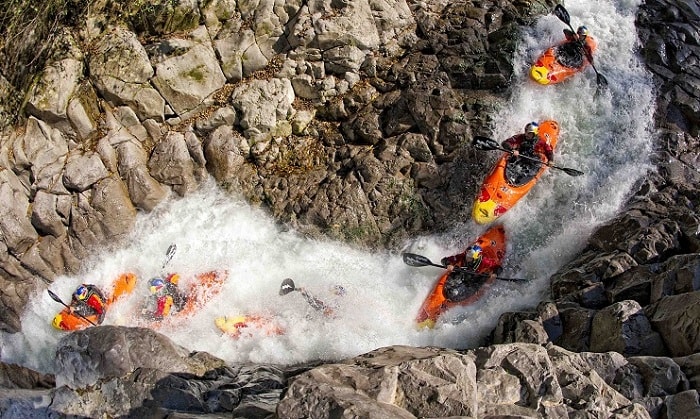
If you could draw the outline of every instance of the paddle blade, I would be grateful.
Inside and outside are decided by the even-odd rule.
[[[282,281],[282,283],[280,287],[279,295],[285,295],[291,292],[296,290],[295,284],[291,278],[287,278]]]
[[[59,296],[58,296],[50,290],[48,288],[47,291],[51,298],[55,301],[64,305],[65,305]]]
[[[162,268],[163,270],[173,257],[177,249],[175,244],[171,244],[168,248],[166,252],[166,257],[163,264],[161,270]]]
[[[479,136],[475,136],[472,141],[473,146],[478,149],[488,151],[494,150],[498,150],[500,147],[499,143],[492,139],[487,137]]]
[[[597,84],[602,87],[606,87],[608,86],[608,82],[607,80],[602,74],[598,73],[597,74]]]
[[[402,255],[404,263],[410,266],[416,267],[429,266],[433,265],[432,261],[426,257],[417,254],[409,253],[403,253]]]
[[[560,20],[568,25],[570,25],[570,16],[567,10],[561,4],[557,4],[553,12]]]
[[[575,169],[569,168],[561,168],[561,170],[571,176],[580,176],[584,174],[584,172]]]

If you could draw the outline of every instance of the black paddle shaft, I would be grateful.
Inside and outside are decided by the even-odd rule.
[[[71,307],[62,301],[59,296],[58,296],[50,290],[48,288],[47,291],[52,299],[57,302],[61,304],[67,308],[70,309]],[[97,325],[85,316],[80,313],[76,311],[72,313],[76,314],[85,320],[93,326],[97,326]]]
[[[514,150],[509,150],[502,147],[494,140],[490,138],[481,136],[475,136],[472,142],[475,148],[486,151],[500,150],[508,153],[512,155]],[[537,158],[519,154],[519,157],[536,162],[554,169],[561,170],[571,176],[579,176],[585,174],[578,170],[570,168],[562,167],[552,164],[546,163]]]
[[[570,22],[570,16],[567,10],[560,3],[555,6],[554,12],[555,16],[556,16],[569,27],[572,32],[575,32]],[[592,55],[589,50],[582,45],[583,50],[595,73],[597,78],[597,83],[601,86],[608,86],[608,81],[595,67]]]
[[[440,264],[436,264],[426,257],[421,255],[410,253],[403,253],[402,256],[403,260],[407,265],[415,267],[432,266],[443,268],[448,268],[445,266]],[[455,271],[459,271],[471,275],[481,277],[489,277],[491,274],[473,272],[467,268],[463,267],[454,267]],[[529,279],[519,278],[512,278],[498,277],[497,275],[496,279],[513,282],[529,282]]]

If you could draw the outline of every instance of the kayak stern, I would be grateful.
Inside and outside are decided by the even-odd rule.
[[[66,329],[63,324],[63,317],[61,313],[58,313],[53,319],[52,323],[53,327],[54,327],[59,330],[66,330]]]
[[[546,67],[542,66],[532,65],[530,72],[531,77],[539,84],[546,85],[550,83],[548,76],[549,71]]]
[[[492,199],[488,198],[482,198],[489,193],[484,190],[480,196],[475,202],[474,204],[472,216],[476,223],[483,225],[491,223],[495,221],[509,209]]]

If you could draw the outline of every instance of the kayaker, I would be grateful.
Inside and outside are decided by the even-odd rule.
[[[442,264],[447,266],[449,273],[443,289],[443,293],[444,297],[451,301],[456,302],[462,301],[477,292],[484,283],[496,276],[500,269],[500,264],[498,260],[487,257],[484,254],[482,248],[479,244],[473,244],[463,252],[452,256],[446,257],[441,260]],[[489,275],[472,275],[478,272],[494,272]],[[469,271],[460,270],[454,271],[455,266],[461,266]]]
[[[150,295],[141,312],[143,317],[155,321],[160,321],[172,313],[178,311],[182,310],[186,302],[186,297],[181,294],[177,287],[179,276],[178,274],[168,274],[165,278],[159,277],[152,278],[149,282]]]
[[[446,266],[462,266],[474,272],[481,268],[481,271],[488,271],[496,269],[500,266],[499,261],[485,256],[484,255],[482,247],[478,244],[473,244],[464,251],[455,255],[442,258],[441,263]]]
[[[106,300],[103,293],[96,285],[90,284],[81,284],[72,295],[70,309],[71,313],[76,312],[84,317],[97,316],[96,324],[101,324],[104,320],[106,308],[105,303]]]
[[[580,26],[575,33],[570,30],[565,28],[563,31],[565,35],[566,42],[557,49],[557,58],[561,64],[571,68],[577,68],[582,66],[584,57],[586,57],[592,61],[592,56],[593,52],[590,45],[586,42],[589,32],[586,26]]]
[[[282,283],[279,294],[282,295],[286,295],[293,291],[299,291],[303,297],[311,307],[329,317],[333,317],[337,306],[328,304],[313,295],[303,287],[296,287],[293,280],[290,278],[285,278]],[[341,297],[345,295],[346,291],[342,285],[333,285],[331,291],[337,297]]]
[[[538,158],[538,154],[544,154],[547,160],[546,164],[553,162],[553,148],[546,142],[541,140],[538,136],[539,125],[534,121],[527,124],[524,129],[524,133],[515,135],[502,142],[501,146],[507,150],[512,151],[512,155],[517,158],[522,153],[530,157]]]

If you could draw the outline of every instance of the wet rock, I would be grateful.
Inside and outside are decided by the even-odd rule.
[[[672,356],[686,356],[700,351],[697,329],[700,325],[698,318],[700,314],[700,306],[697,301],[700,297],[700,291],[673,296],[666,296],[646,308],[647,316],[650,322],[659,333]]]
[[[594,317],[591,328],[590,350],[596,352],[616,351],[624,355],[660,355],[665,353],[665,349],[659,334],[653,331],[649,320],[640,305],[634,301],[629,300],[613,304],[597,312]]]
[[[7,389],[42,389],[53,388],[55,384],[54,376],[50,374],[42,374],[27,368],[14,364],[0,363],[0,388]]]

